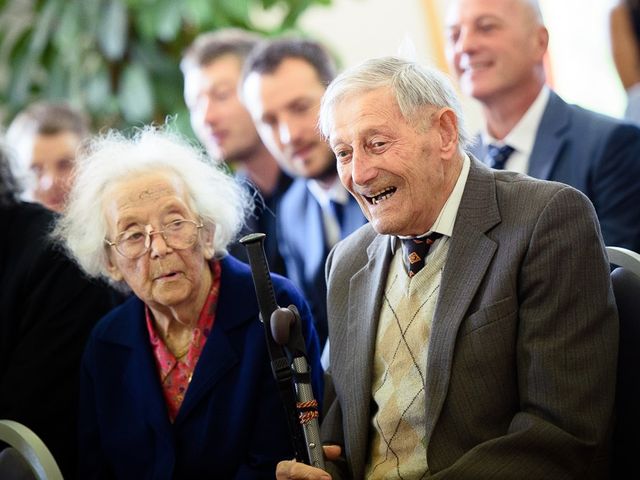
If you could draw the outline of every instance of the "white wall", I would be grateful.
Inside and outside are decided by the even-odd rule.
[[[546,24],[550,32],[550,47],[552,66],[555,82],[555,88],[567,101],[614,116],[621,116],[624,110],[626,99],[624,90],[617,76],[611,54],[608,30],[608,11],[613,0],[540,0]]]
[[[427,37],[425,13],[421,0],[333,0],[333,4],[330,8],[324,7],[314,7],[305,12],[300,22],[302,28],[316,37],[338,53],[346,66],[350,66],[370,57],[395,54],[405,38],[411,39],[415,45],[418,61],[431,61],[431,46]]]

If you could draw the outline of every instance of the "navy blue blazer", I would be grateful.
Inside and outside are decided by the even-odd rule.
[[[327,337],[325,263],[330,249],[326,242],[322,210],[319,203],[307,187],[307,179],[296,178],[284,196],[277,219],[278,245],[282,256],[285,260],[287,275],[303,292],[310,305],[321,345],[323,345]],[[367,222],[356,200],[349,194],[349,200],[343,211],[343,219],[341,227],[341,237],[344,238]]]
[[[253,211],[247,216],[245,225],[240,233],[238,239],[250,233],[258,232],[265,233],[264,248],[265,255],[271,272],[286,276],[286,269],[284,260],[280,254],[277,246],[276,221],[279,210],[279,205],[283,196],[293,181],[291,177],[281,171],[275,190],[269,195],[262,194],[246,175],[240,173],[235,177],[244,185],[253,200]],[[249,264],[246,247],[235,240],[228,245],[228,252],[241,261]]]
[[[221,260],[221,283],[215,323],[197,364],[183,403],[173,424],[169,419],[144,319],[144,303],[134,297],[102,319],[93,331],[85,352],[82,365],[79,432],[80,448],[80,478],[160,479],[273,479],[277,461],[293,457],[293,453],[284,411],[270,367],[263,326],[258,319],[258,307],[248,266],[229,255]],[[308,307],[301,295],[287,279],[273,274],[272,279],[279,306],[295,304],[301,313],[309,358],[313,374],[314,389],[322,389],[322,372],[319,361],[319,346]],[[317,399],[322,393],[316,390]]]
[[[558,181],[573,186],[588,196],[595,208],[600,224],[605,244],[624,247],[640,252],[640,128],[565,102],[552,91],[539,127],[529,162],[529,175],[541,179]],[[470,151],[479,159],[486,159],[486,147],[480,140]]]

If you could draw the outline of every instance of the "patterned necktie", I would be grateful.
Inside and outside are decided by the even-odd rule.
[[[496,147],[498,146],[489,143],[487,153],[487,157],[489,160],[489,164],[491,168],[503,170],[507,161],[511,155],[514,151],[514,148],[508,145],[505,145],[501,147]]]
[[[426,237],[418,238],[402,239],[403,245],[404,245],[405,261],[409,277],[411,278],[421,270],[424,265],[431,246],[435,241],[443,236],[441,233],[433,232]]]

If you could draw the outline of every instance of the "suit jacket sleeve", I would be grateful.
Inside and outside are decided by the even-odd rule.
[[[613,130],[596,167],[593,172],[592,187],[592,199],[597,212],[606,245],[623,247],[640,252],[640,187],[640,132],[637,128],[630,125],[621,125]]]
[[[342,412],[340,403],[335,393],[332,380],[330,367],[324,377],[324,393],[323,412],[321,426],[321,436],[323,445],[339,445],[342,450],[342,458],[334,462],[326,462],[326,469],[331,475],[333,480],[345,478],[349,478],[348,470],[346,460],[344,457],[344,446],[345,444],[342,426]],[[327,280],[331,266],[335,249],[332,249],[328,256],[325,268]]]
[[[618,328],[615,305],[609,279],[609,267],[598,231],[595,213],[585,196],[568,187],[558,191],[544,208],[533,231],[519,273],[515,361],[517,366],[518,404],[507,430],[470,448],[450,466],[437,472],[431,478],[473,479],[478,478],[586,478],[596,466],[592,463],[597,447],[605,444],[613,407],[617,354]],[[431,442],[437,441],[437,425]],[[441,454],[446,445],[440,444]]]

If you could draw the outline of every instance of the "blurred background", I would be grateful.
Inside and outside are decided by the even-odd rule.
[[[447,71],[443,49],[443,19],[449,0],[0,0],[0,125],[6,126],[15,113],[36,99],[65,99],[91,114],[94,128],[116,127],[125,128],[151,122],[162,123],[169,115],[184,133],[192,135],[182,95],[182,78],[178,65],[182,51],[198,33],[222,27],[235,26],[272,35],[293,32],[311,36],[325,43],[335,54],[342,68],[370,57],[402,52]],[[621,116],[625,105],[624,91],[615,73],[609,45],[607,12],[611,0],[540,0],[551,39],[549,59],[550,81],[558,93],[570,102],[617,117]],[[474,131],[479,121],[478,106],[471,100],[465,99],[469,125]]]

